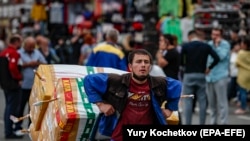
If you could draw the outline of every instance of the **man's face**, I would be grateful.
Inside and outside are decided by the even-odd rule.
[[[19,39],[20,40],[16,40],[13,45],[17,48],[15,49],[20,49],[22,44],[22,37],[18,35],[16,35]]]
[[[163,50],[167,49],[167,45],[168,45],[166,40],[165,40],[164,36],[161,35],[159,38],[159,49]]]
[[[19,41],[17,41],[16,44],[17,49],[20,49],[21,48],[21,44],[22,44],[21,40]]]
[[[247,45],[243,42],[240,42],[240,49],[245,49],[243,50],[247,49]]]
[[[147,79],[148,76],[151,68],[150,59],[151,58],[147,55],[137,54],[135,54],[134,58],[131,64],[129,64],[129,68],[132,73],[134,78],[140,81],[142,81],[146,79]]]
[[[221,37],[221,32],[218,30],[212,30],[212,32],[211,37],[213,41],[219,40]]]
[[[32,53],[34,51],[35,47],[35,43],[33,42],[27,42],[25,45],[25,51],[29,53]]]

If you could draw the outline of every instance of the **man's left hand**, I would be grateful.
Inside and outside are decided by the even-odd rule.
[[[167,118],[171,116],[172,113],[173,112],[168,109],[166,109],[162,108],[162,112],[165,118]]]

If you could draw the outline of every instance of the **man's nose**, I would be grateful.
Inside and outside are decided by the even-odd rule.
[[[146,63],[144,62],[140,63],[143,64],[141,65],[145,67]]]

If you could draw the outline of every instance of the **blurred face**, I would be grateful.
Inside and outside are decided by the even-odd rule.
[[[247,45],[243,42],[241,42],[240,45],[240,49],[247,49]]]
[[[20,48],[22,43],[21,40],[19,42],[18,40],[15,44],[15,45],[17,48],[18,50]]]
[[[167,44],[168,45],[166,40],[165,39],[163,35],[161,35],[159,39],[159,49],[164,50],[168,49],[167,48]]]
[[[150,57],[148,55],[136,54],[135,54],[134,58],[131,64],[129,64],[129,69],[131,70],[133,79],[134,79],[138,81],[145,81],[147,78],[149,74],[151,67],[150,61]]]
[[[233,51],[238,52],[239,51],[241,47],[240,48],[240,44],[236,44],[235,46],[234,44]]]
[[[44,50],[48,50],[49,48],[49,44],[48,40],[44,40],[41,42],[41,46],[40,47]]]
[[[236,40],[238,36],[237,33],[233,32],[230,32],[230,38],[234,40],[235,38]]]
[[[18,35],[19,40],[17,40],[12,44],[18,49],[21,47],[22,43],[22,37]]]
[[[211,37],[213,41],[216,41],[220,39],[221,37],[221,32],[218,30],[212,30]]]
[[[35,47],[35,42],[26,42],[25,47],[25,51],[30,54],[34,51]]]

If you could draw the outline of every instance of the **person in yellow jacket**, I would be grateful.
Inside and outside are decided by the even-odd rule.
[[[250,89],[250,58],[249,60],[250,52],[250,37],[245,37],[240,40],[240,43],[241,49],[239,52],[237,57],[236,64],[238,69],[237,82],[239,85],[240,93],[239,98],[240,104],[240,108],[235,111],[235,114],[245,114],[247,111],[247,96]]]
[[[32,7],[31,11],[30,15],[31,13],[31,18],[34,22],[34,28],[36,32],[37,30],[40,34],[44,34],[44,26],[45,22],[47,19],[46,6],[40,2],[42,1],[40,0],[36,0]]]
[[[45,7],[46,8],[44,4],[41,3],[41,0],[36,0],[36,1],[33,5],[31,11],[31,16],[32,20],[37,21],[43,21],[47,20],[47,15],[46,11]]]

